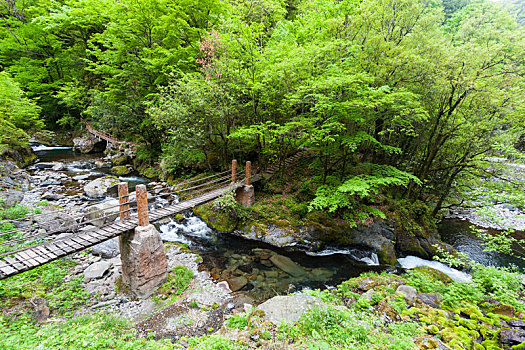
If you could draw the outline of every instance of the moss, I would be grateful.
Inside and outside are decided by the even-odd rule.
[[[117,166],[120,165],[128,164],[130,162],[130,158],[126,155],[120,157],[118,157],[111,160],[112,163]]]
[[[438,270],[425,266],[420,266],[412,269],[414,271],[418,272],[427,276],[434,280],[440,281],[441,282],[445,284],[449,284],[454,282],[453,281],[449,276],[442,272]]]
[[[502,348],[500,347],[498,342],[494,340],[485,340],[481,343],[485,348],[487,350],[501,350]]]
[[[234,231],[237,227],[237,223],[233,220],[231,220],[227,214],[216,212],[212,210],[212,202],[194,208],[194,213],[206,222],[211,227],[218,231],[226,232],[230,232]]]
[[[114,166],[111,170],[113,173],[120,176],[129,174],[131,171],[128,167],[124,166]]]
[[[179,213],[179,215],[178,213],[175,217],[175,220],[180,223],[181,222],[185,220],[183,219],[185,219],[183,215]]]

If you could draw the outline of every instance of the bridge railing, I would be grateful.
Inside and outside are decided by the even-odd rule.
[[[177,203],[183,200],[191,200],[201,195],[211,193],[218,190],[223,191],[229,188],[237,188],[231,185],[251,184],[251,162],[246,162],[246,170],[244,174],[237,169],[237,161],[233,160],[231,169],[215,174],[192,179],[174,185],[161,188],[155,188],[147,191],[145,185],[137,185],[135,199],[131,199],[126,182],[118,185],[119,203],[113,206],[89,211],[90,206],[84,208],[84,212],[72,215],[64,210],[58,211],[71,219],[68,223],[42,233],[36,231],[38,227],[27,223],[27,219],[9,220],[0,221],[0,223],[11,222],[20,226],[0,233],[0,258],[3,259],[16,254],[50,242],[59,242],[74,239],[75,233],[82,232],[81,228],[99,221],[114,220],[115,213],[103,213],[114,208],[119,208],[120,221],[124,222],[132,218],[138,218],[139,225],[143,226],[149,224],[149,215],[148,202],[161,198],[167,200],[167,204]],[[56,215],[52,219],[46,220],[38,219],[40,227],[46,224],[56,224]],[[33,221],[40,216],[49,215],[49,213],[32,215],[29,219]],[[61,237],[56,235],[65,232],[72,234]],[[93,215],[102,213],[100,217]],[[9,237],[5,241],[2,237]],[[217,192],[214,196],[220,195]]]

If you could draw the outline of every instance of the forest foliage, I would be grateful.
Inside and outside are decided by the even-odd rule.
[[[226,168],[232,158],[257,161],[262,166],[271,162],[283,162],[287,156],[306,149],[314,156],[310,166],[315,172],[316,193],[311,197],[310,208],[356,214],[359,218],[380,214],[376,208],[377,195],[390,188],[393,197],[434,203],[434,215],[441,209],[460,177],[483,174],[482,158],[498,150],[498,145],[512,145],[524,131],[524,54],[523,1],[515,0],[500,4],[484,0],[251,0],[247,1],[189,0],[43,0],[34,1],[2,0],[0,35],[1,98],[18,101],[8,107],[17,109],[16,113],[2,107],[1,128],[41,127],[40,116],[49,128],[75,128],[82,117],[114,135],[144,144],[140,156],[161,164],[166,173],[178,173],[190,168]]]

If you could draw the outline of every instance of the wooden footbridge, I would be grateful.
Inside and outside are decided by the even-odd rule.
[[[138,226],[147,226],[151,222],[180,213],[213,200],[229,191],[233,191],[259,180],[260,176],[251,177],[251,164],[247,161],[245,174],[237,172],[237,162],[233,161],[231,170],[221,173],[189,181],[173,186],[146,191],[146,185],[137,185],[136,190],[136,200],[130,200],[127,183],[119,183],[119,203],[116,207],[115,213],[90,220],[85,220],[87,213],[75,218],[79,222],[74,226],[65,227],[43,234],[31,234],[35,228],[23,228],[0,232],[0,235],[10,235],[16,238],[25,233],[23,237],[9,240],[0,244],[0,248],[8,247],[0,255],[0,280],[37,267],[57,259],[80,251],[120,235],[133,229]],[[120,219],[108,225],[94,229],[85,231],[79,230],[81,226],[99,220],[110,217],[114,220],[118,211]],[[172,204],[161,208],[149,210],[148,203],[148,193],[151,200],[159,197],[172,199]],[[60,238],[52,237],[60,232],[74,232],[69,234],[62,234]],[[137,211],[133,214],[135,206]]]
[[[129,145],[135,147],[137,147],[137,145],[133,143],[126,141],[119,140],[104,132],[96,129],[88,122],[83,119],[81,119],[82,124],[86,125],[86,130],[91,134],[97,138],[99,140],[105,140],[108,144],[111,143],[121,145]]]

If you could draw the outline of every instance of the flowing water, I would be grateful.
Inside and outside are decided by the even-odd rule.
[[[244,292],[259,302],[276,295],[307,288],[327,288],[367,271],[380,271],[385,268],[379,265],[377,255],[371,251],[357,248],[330,248],[312,254],[297,250],[280,249],[261,242],[248,240],[231,233],[220,233],[213,230],[203,221],[191,212],[185,212],[183,221],[179,222],[172,219],[167,223],[157,225],[164,242],[175,242],[185,244],[193,251],[203,258],[202,269],[210,272],[212,277],[218,281],[235,279],[241,282],[240,292]],[[40,161],[32,169],[52,167],[51,162],[62,162],[65,166],[64,173],[68,174],[74,181],[83,180],[90,180],[110,174],[110,167],[99,167],[103,154],[82,154],[74,152],[70,147],[57,147],[33,146]],[[120,176],[120,180],[129,182],[132,188],[138,183],[147,183],[147,179],[134,175]],[[157,202],[154,207],[162,207],[165,203]],[[292,273],[286,273],[282,269],[293,269]],[[280,268],[272,260],[279,264]]]
[[[518,246],[513,246],[513,252],[514,256],[493,252],[485,251],[485,245],[482,239],[477,236],[471,229],[472,225],[468,221],[459,219],[443,219],[438,226],[441,237],[443,241],[451,245],[457,250],[466,254],[471,259],[483,265],[488,266],[510,267],[514,266],[518,267],[521,271],[525,271],[525,261],[515,256],[525,257],[525,252]],[[525,234],[522,232],[516,232],[516,238],[524,238]],[[487,230],[493,234],[499,234],[494,230]]]
[[[237,280],[241,291],[260,302],[275,295],[307,288],[328,288],[367,271],[380,271],[385,268],[380,266],[376,254],[371,251],[359,248],[333,247],[315,253],[286,249],[280,249],[261,242],[248,240],[231,233],[220,233],[213,230],[203,221],[191,212],[185,212],[184,219],[179,222],[172,219],[157,226],[164,241],[186,244],[191,250],[203,258],[202,269],[209,271],[215,280]],[[65,164],[63,172],[72,177],[72,181],[89,180],[110,174],[110,166],[101,164],[102,154],[82,154],[74,152],[70,147],[57,147],[35,146],[34,149],[40,161],[32,169],[51,167],[50,162],[61,162]],[[483,242],[470,231],[468,222],[456,219],[444,219],[440,224],[439,229],[443,240],[476,261],[485,265],[506,266],[515,265],[525,270],[525,262],[519,259],[491,252],[484,252]],[[466,274],[440,263],[409,256],[398,260],[403,268],[412,268],[418,266],[429,266],[442,271],[457,281],[468,281],[470,277]],[[132,174],[120,177],[122,181],[129,182],[132,191],[136,184],[149,182],[146,178]],[[155,202],[154,207],[161,207],[167,203]]]

